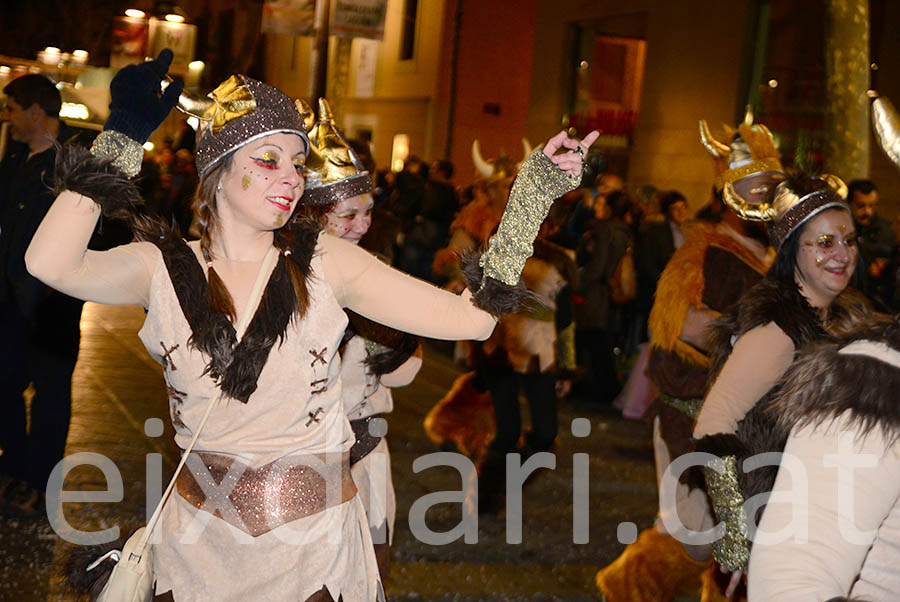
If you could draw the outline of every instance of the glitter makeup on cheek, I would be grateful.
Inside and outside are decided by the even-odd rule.
[[[280,227],[283,225],[284,221],[283,217],[281,215],[277,215],[275,221],[275,223],[276,227]]]
[[[244,175],[242,179],[241,185],[243,190],[247,190],[250,186],[251,180],[250,176],[246,175]]]

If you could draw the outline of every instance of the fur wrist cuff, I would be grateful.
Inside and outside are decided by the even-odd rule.
[[[528,304],[537,303],[537,298],[520,281],[515,285],[508,285],[485,274],[480,265],[481,253],[470,253],[461,258],[460,263],[462,267],[463,276],[467,286],[473,294],[473,303],[479,308],[496,316],[515,313],[523,308]]]
[[[66,190],[72,191],[88,197],[101,206],[103,216],[129,220],[143,204],[139,190],[117,165],[113,155],[95,155],[84,147],[76,144],[67,144],[58,152],[55,169],[55,191],[57,195]]]

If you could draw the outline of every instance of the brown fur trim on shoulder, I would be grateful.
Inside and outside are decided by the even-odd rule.
[[[824,338],[826,334],[818,313],[813,309],[795,286],[789,286],[770,278],[765,278],[747,291],[736,306],[713,323],[710,330],[710,355],[712,359],[709,384],[713,383],[732,350],[732,340],[755,328],[773,322],[791,339],[796,350],[811,341]]]
[[[305,279],[311,275],[311,261],[315,251],[319,230],[318,226],[312,223],[301,222],[293,226],[294,238],[290,256],[281,255],[265,289],[259,305],[241,341],[237,344],[235,328],[225,315],[209,311],[208,286],[204,273],[194,254],[183,240],[171,236],[157,244],[160,248],[181,308],[193,332],[189,343],[210,358],[206,370],[226,395],[245,403],[256,389],[258,378],[276,341],[282,341],[288,326],[297,313],[297,299],[286,265],[286,261],[295,261]]]
[[[464,254],[460,260],[463,276],[467,286],[473,295],[472,300],[475,306],[496,316],[515,313],[523,309],[528,305],[538,304],[537,298],[524,285],[521,281],[515,286],[511,286],[490,277],[483,277],[483,270],[479,264],[481,253],[473,252]]]
[[[900,324],[876,319],[873,325],[835,343],[824,343],[813,346],[800,355],[785,375],[780,391],[771,404],[768,410],[785,430],[812,425],[819,425],[849,411],[853,423],[863,436],[878,428],[889,442],[900,441],[900,406],[895,399],[896,391],[900,390],[900,369],[871,356],[839,353],[840,349],[854,341],[866,340],[884,344],[900,352]]]

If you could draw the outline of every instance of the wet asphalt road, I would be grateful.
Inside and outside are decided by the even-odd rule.
[[[555,470],[542,470],[525,490],[520,543],[508,543],[507,516],[483,516],[478,519],[477,543],[455,542],[437,546],[414,537],[407,518],[414,501],[429,493],[461,490],[461,478],[455,469],[443,466],[413,472],[413,460],[436,450],[421,426],[426,412],[444,395],[461,370],[439,346],[427,345],[425,364],[412,386],[394,390],[395,410],[388,418],[393,471],[398,500],[397,524],[392,551],[392,571],[385,587],[390,601],[482,601],[517,600],[579,602],[599,599],[592,580],[597,568],[613,560],[623,548],[616,537],[650,525],[655,512],[656,496],[649,428],[645,423],[626,421],[609,413],[561,404]],[[93,530],[117,526],[127,533],[144,522],[146,454],[161,454],[165,480],[175,468],[177,455],[168,421],[165,390],[159,366],[148,356],[136,335],[144,316],[139,307],[112,307],[87,304],[82,319],[82,344],[74,378],[73,415],[66,453],[97,452],[111,459],[123,479],[124,497],[118,502],[65,504],[64,518],[74,529]],[[62,545],[45,516],[24,516],[5,507],[0,508],[0,601],[64,600],[57,589]],[[573,454],[587,454],[589,484],[588,529],[579,529],[579,544],[573,538]],[[461,504],[438,504],[426,513],[426,525],[435,532],[450,530],[461,521]],[[95,467],[81,466],[68,473],[65,489],[106,489],[105,476]],[[144,431],[145,420],[161,417],[166,425],[161,436],[148,436]],[[576,417],[590,420],[590,432],[584,437],[573,437],[571,425]]]

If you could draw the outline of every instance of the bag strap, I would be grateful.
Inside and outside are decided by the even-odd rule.
[[[162,508],[174,488],[177,478],[185,464],[213,408],[222,399],[223,395],[220,391],[218,395],[212,397],[190,442],[183,452],[178,465],[170,481],[146,527],[132,555],[140,558],[152,533],[160,517]],[[277,262],[279,253],[275,247],[271,247],[264,258],[254,283],[247,303],[236,325],[236,344],[241,340],[253,316],[253,312],[260,301],[267,279],[273,265]]]

